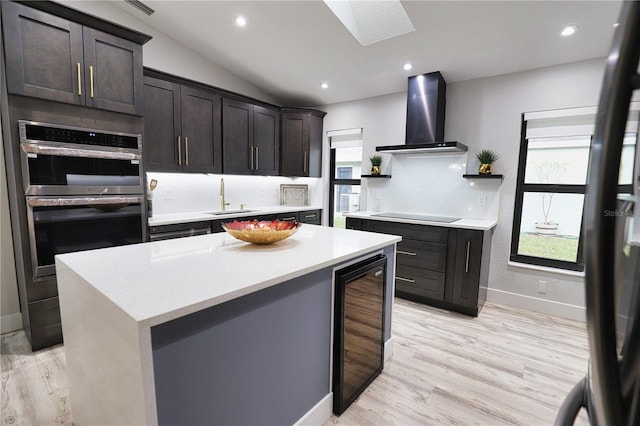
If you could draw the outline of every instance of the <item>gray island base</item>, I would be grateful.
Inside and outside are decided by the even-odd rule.
[[[396,236],[305,225],[291,238],[269,246],[256,246],[238,241],[226,234],[208,235],[61,255],[56,257],[72,413],[75,424],[280,424],[321,424],[330,418],[332,407],[331,376],[332,360],[334,280],[335,271],[378,253],[384,253],[388,257],[387,283],[393,283]],[[387,314],[384,333],[386,357],[391,355],[391,317]],[[387,310],[390,314],[393,298],[393,285],[387,285]]]

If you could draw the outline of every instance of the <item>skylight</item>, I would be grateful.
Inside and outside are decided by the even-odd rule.
[[[365,46],[415,31],[414,27],[399,0],[380,1],[368,0],[323,0],[326,4],[361,45]]]

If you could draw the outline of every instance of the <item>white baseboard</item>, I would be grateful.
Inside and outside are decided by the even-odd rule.
[[[2,334],[20,330],[23,328],[22,317],[21,313],[14,313],[0,317],[0,334]]]
[[[384,344],[384,362],[386,362],[391,358],[393,354],[394,338],[392,335]]]
[[[314,426],[323,425],[331,418],[333,407],[333,393],[330,392],[294,424],[297,426]]]
[[[560,317],[585,322],[586,320],[586,311],[585,307],[523,295],[490,288],[487,288],[487,301],[517,307]]]

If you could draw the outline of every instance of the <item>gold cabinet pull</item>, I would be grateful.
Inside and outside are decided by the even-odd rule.
[[[399,250],[397,250],[396,253],[399,254],[411,256],[417,256],[417,253],[410,252]]]
[[[81,96],[82,94],[81,72],[81,65],[78,61],[77,66],[77,76],[78,92],[78,96]]]
[[[177,140],[178,156],[178,165],[182,165],[181,158],[182,158],[181,151],[181,136],[177,136]]]
[[[466,274],[469,270],[469,263],[470,245],[470,241],[467,241],[466,255],[465,266],[465,272]]]
[[[303,173],[307,173],[307,167],[308,153],[306,150],[304,153],[303,171]]]
[[[90,76],[90,97],[93,98],[94,98],[94,75],[93,66],[89,66]]]
[[[259,153],[258,148],[259,147],[255,146],[255,170],[258,170],[259,168]]]
[[[184,138],[185,142],[185,165],[188,166],[189,164],[189,155],[188,138],[186,137]]]
[[[411,283],[415,283],[416,281],[414,279],[410,279],[397,276],[395,276],[395,279],[398,280]]]

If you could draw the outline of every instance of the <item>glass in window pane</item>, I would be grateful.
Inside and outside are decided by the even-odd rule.
[[[355,212],[359,211],[360,185],[334,185],[334,207],[333,222],[332,226],[340,228],[345,228],[346,219],[343,215],[344,213]]]
[[[584,201],[584,194],[544,193],[525,192],[523,199],[521,223],[517,254],[573,262],[577,262],[577,256]]]
[[[628,133],[624,136],[619,175],[619,184],[623,185],[625,184],[633,184],[633,173],[635,157],[635,147],[637,138],[637,134],[633,133]]]
[[[342,148],[335,148],[336,169],[334,177],[337,179],[361,179],[362,147],[344,147]]]
[[[528,140],[527,158],[525,172],[525,183],[532,184],[585,184],[587,174],[591,136],[585,136],[534,138]]]

